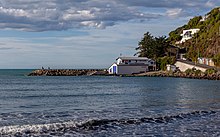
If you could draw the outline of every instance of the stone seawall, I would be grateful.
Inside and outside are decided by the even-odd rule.
[[[39,69],[34,71],[27,75],[30,76],[75,76],[90,75],[106,75],[107,73],[107,71],[103,69]]]
[[[183,78],[198,79],[216,80],[220,80],[220,73],[216,72],[218,73],[212,74],[207,74],[203,73],[199,74],[187,74],[184,72],[178,72],[174,73],[165,71],[157,71],[153,72],[149,72],[135,75],[135,76],[144,77],[168,77]]]

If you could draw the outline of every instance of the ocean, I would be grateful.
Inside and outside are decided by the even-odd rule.
[[[110,136],[115,137],[129,136],[127,137],[140,136],[154,136],[158,137],[163,136],[220,136],[220,81],[202,80],[177,78],[143,77],[125,77],[103,76],[48,77],[44,76],[40,77],[28,77],[26,74],[32,70],[0,70],[0,136],[22,136],[35,136],[50,137],[59,136],[70,137],[74,136],[79,137],[106,137]]]

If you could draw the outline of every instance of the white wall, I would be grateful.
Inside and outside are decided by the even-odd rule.
[[[148,71],[148,66],[118,66],[118,74],[130,74],[144,72]]]
[[[178,67],[180,70],[180,71],[184,72],[188,69],[196,68],[197,69],[203,71],[201,72],[205,72],[207,70],[204,68],[198,67],[194,65],[187,64],[179,61],[178,60],[175,64],[177,68]]]
[[[118,69],[117,64],[114,63],[114,65],[113,63],[111,67],[109,67],[108,72],[110,74],[114,74],[113,71],[113,66],[116,66],[116,73],[118,73]],[[110,72],[110,70],[111,70],[111,71]]]
[[[119,58],[118,57],[117,64],[121,64],[122,62],[123,61]]]
[[[180,42],[181,43],[182,43],[190,39],[194,36],[194,34],[199,32],[201,30],[199,29],[191,29],[187,30],[183,30],[183,33],[181,34],[182,38]],[[186,35],[186,33],[189,33],[189,35]]]
[[[168,64],[167,67],[167,71],[176,71],[176,67],[177,66],[173,65]]]

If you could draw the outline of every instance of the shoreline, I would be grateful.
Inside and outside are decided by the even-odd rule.
[[[40,70],[35,70],[28,74],[28,76],[110,76],[129,77],[169,77],[180,78],[199,79],[216,80],[220,80],[220,73],[210,74],[201,73],[197,74],[196,73],[188,74],[185,72],[177,72],[159,71],[153,71],[144,73],[128,75],[116,75],[108,74],[108,72],[104,69],[38,69]]]
[[[220,80],[220,74],[216,73],[217,74],[207,74],[203,73],[199,74],[187,74],[184,72],[178,72],[172,73],[174,72],[161,71],[157,71],[155,72],[148,72],[140,74],[134,75],[137,77],[166,77],[181,78],[195,79],[199,79],[214,80]]]

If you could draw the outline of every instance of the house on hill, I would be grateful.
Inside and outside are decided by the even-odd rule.
[[[119,75],[124,74],[135,74],[142,73],[150,71],[156,70],[156,62],[154,60],[144,57],[119,57],[115,60],[117,61],[111,65],[108,70],[109,74],[115,74]]]
[[[197,33],[201,30],[199,29],[189,29],[187,30],[183,30],[183,33],[181,34],[182,38],[180,42],[179,40],[179,43],[183,43],[190,39]]]

